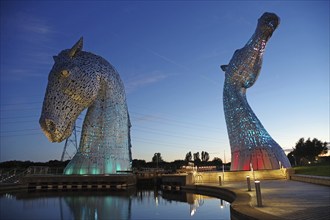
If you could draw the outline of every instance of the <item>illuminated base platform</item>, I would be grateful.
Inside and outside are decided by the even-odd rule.
[[[89,189],[94,190],[117,189],[125,189],[136,186],[136,176],[131,174],[115,174],[111,175],[36,175],[26,176],[20,181],[24,186],[30,190],[84,190]]]
[[[271,170],[244,171],[237,171],[221,172],[217,171],[201,172],[190,172],[186,174],[174,174],[162,175],[162,189],[167,190],[177,190],[184,186],[189,185],[208,183],[233,182],[241,182],[246,181],[247,175],[253,180],[272,180],[289,179],[295,171],[291,168],[281,168],[283,169]]]

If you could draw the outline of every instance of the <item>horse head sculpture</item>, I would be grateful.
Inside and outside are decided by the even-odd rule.
[[[262,65],[262,61],[265,48],[268,41],[279,24],[280,19],[275,13],[265,13],[259,18],[256,30],[250,39],[244,47],[235,51],[228,65],[222,65],[221,68],[225,73],[225,80],[223,94],[224,109],[232,156],[231,170],[248,170],[252,167],[255,169],[276,169],[282,166],[287,167],[291,166],[283,150],[270,136],[252,110],[247,101],[246,96],[246,90],[254,85],[259,75]]]
[[[84,109],[88,109],[83,125],[80,144],[78,151],[66,168],[64,172],[67,174],[92,174],[115,173],[120,170],[131,170],[131,162],[130,123],[126,101],[126,97],[123,84],[117,72],[111,64],[101,57],[88,52],[82,51],[83,43],[82,37],[71,49],[64,50],[54,57],[55,64],[49,74],[48,83],[39,122],[44,133],[51,142],[61,142],[71,135],[75,122],[79,115]]]

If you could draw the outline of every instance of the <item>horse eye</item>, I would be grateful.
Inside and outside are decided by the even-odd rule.
[[[65,78],[69,76],[70,74],[71,73],[67,70],[62,70],[61,72],[61,76],[65,77]]]

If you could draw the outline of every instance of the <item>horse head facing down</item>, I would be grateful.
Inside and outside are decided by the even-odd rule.
[[[113,66],[101,57],[91,53],[82,50],[83,42],[82,38],[70,49],[64,50],[54,57],[55,63],[49,75],[47,88],[43,104],[41,116],[39,121],[42,129],[45,134],[51,142],[60,142],[67,138],[71,135],[76,119],[83,110],[88,108],[82,129],[80,143],[78,151],[67,166],[64,172],[66,174],[108,174],[115,173],[120,170],[131,170],[131,162],[130,123],[124,87],[118,73]]]
[[[55,63],[49,75],[47,88],[43,105],[42,112],[39,122],[40,122],[41,127],[45,134],[51,142],[61,142],[71,135],[75,122],[80,113],[86,108],[90,106],[95,99],[97,95],[99,87],[99,80],[97,74],[90,74],[81,70],[83,69],[82,65],[88,65],[82,61],[83,56],[79,54],[82,50],[83,42],[82,37],[71,49],[62,51],[58,56],[53,56]]]
[[[226,78],[230,79],[238,88],[244,88],[246,89],[252,86],[256,81],[259,75],[262,65],[262,60],[264,51],[267,43],[271,36],[278,26],[280,21],[279,17],[273,13],[264,13],[258,20],[258,24],[256,29],[253,35],[244,47],[235,51],[233,56],[230,61],[228,65],[221,65],[222,70],[226,72]]]
[[[258,23],[254,33],[244,47],[235,51],[228,65],[222,65],[221,68],[225,73],[225,79],[223,93],[223,103],[225,116],[230,143],[232,156],[231,163],[231,170],[250,170],[252,166],[254,169],[277,169],[282,166],[286,167],[290,167],[290,163],[281,147],[276,143],[263,126],[249,105],[246,96],[246,90],[254,85],[259,75],[262,65],[263,56],[266,45],[268,41],[279,24],[280,19],[276,14],[266,12],[258,19]]]

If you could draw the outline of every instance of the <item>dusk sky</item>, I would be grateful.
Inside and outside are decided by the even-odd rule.
[[[132,123],[132,158],[150,161],[155,152],[160,152],[165,161],[184,159],[187,152],[196,152],[207,151],[211,159],[217,157],[230,162],[230,148],[224,115],[222,97],[224,77],[219,65],[228,64],[235,50],[244,46],[255,30],[258,18],[265,12],[275,12],[281,19],[281,23],[267,44],[260,76],[254,86],[247,90],[247,97],[249,104],[268,132],[285,149],[292,149],[300,138],[315,138],[329,142],[330,138],[329,123],[329,1],[149,1],[82,1],[5,1],[1,0],[1,58],[1,138],[0,161],[17,160],[45,161],[60,159],[65,143],[50,143],[39,128],[39,119],[49,74],[54,62],[52,56],[57,55],[61,50],[71,48],[82,35],[84,39],[84,50],[100,55],[114,65],[123,80],[127,95],[127,101]],[[77,123],[78,139],[79,143],[83,113]]]

